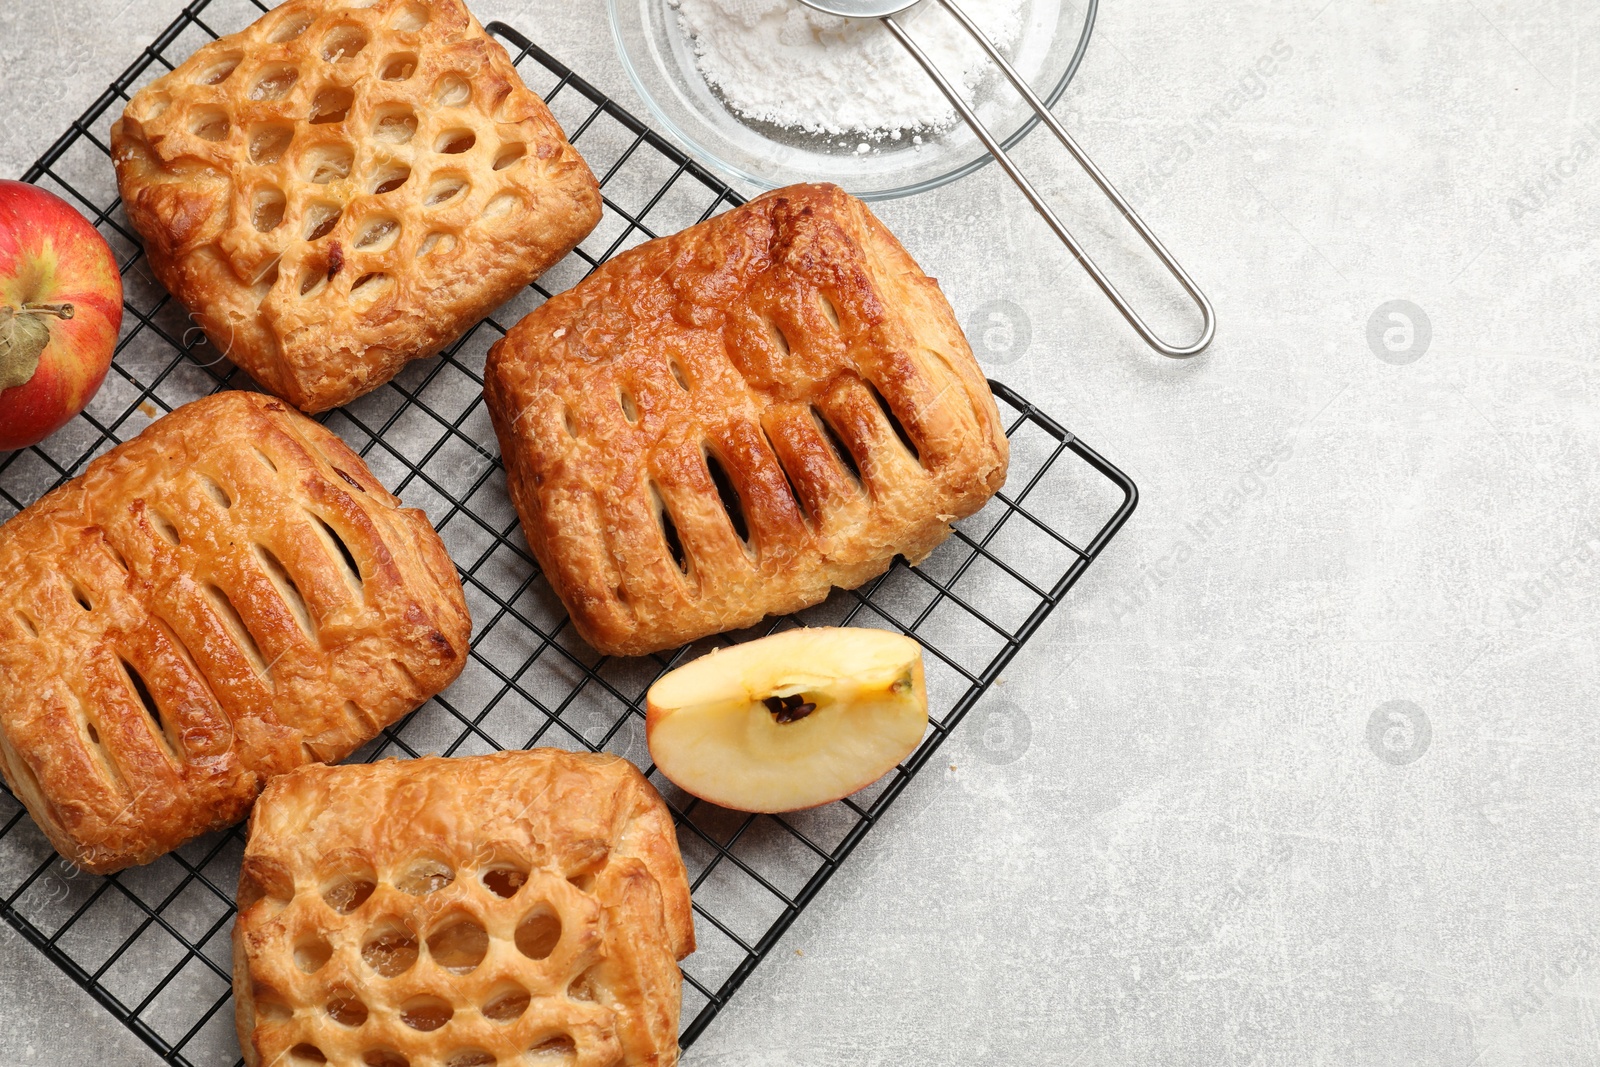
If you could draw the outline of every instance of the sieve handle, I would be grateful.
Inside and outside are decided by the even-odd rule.
[[[931,77],[971,129],[1130,324],[1150,347],[1170,358],[1185,359],[1200,353],[1211,343],[1215,332],[1215,315],[1211,303],[1189,275],[1016,70],[954,0],[938,0],[989,55],[1042,120],[1134,228],[1202,312],[1203,328],[1200,337],[1189,345],[1175,346],[1161,339],[1129,303],[1034,188],[968,103],[892,15],[881,20]]]

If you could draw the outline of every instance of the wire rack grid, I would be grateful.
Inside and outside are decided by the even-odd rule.
[[[474,617],[473,654],[458,683],[361,749],[355,759],[470,754],[540,745],[616,752],[644,766],[673,809],[693,891],[698,951],[685,962],[683,1045],[694,1041],[1126,521],[1138,498],[1130,479],[1004,385],[994,383],[1013,448],[1009,486],[918,567],[903,562],[859,590],[841,591],[801,615],[652,657],[601,658],[578,639],[526,547],[509,501],[481,393],[485,351],[509,323],[622,250],[740,204],[734,191],[519,33],[494,23],[529,87],[542,94],[603,183],[605,218],[578,250],[440,357],[411,364],[393,383],[324,418],[406,503],[427,511],[456,560]],[[914,636],[925,648],[930,728],[914,755],[867,791],[825,807],[783,816],[749,815],[716,808],[678,791],[653,770],[644,737],[643,696],[660,673],[709,648],[791,625],[848,625],[887,627]],[[152,864],[103,878],[86,875],[59,859],[9,791],[0,792],[0,915],[170,1064],[240,1064],[232,1026],[229,935],[244,835],[240,827],[197,840]],[[0,455],[0,520],[6,519],[168,410],[221,388],[253,388],[154,281],[119,204],[107,148],[110,125],[134,90],[173,67],[204,41],[241,28],[271,6],[258,0],[195,0],[24,176],[74,203],[93,221],[118,254],[125,285],[125,319],[112,372],[87,411],[39,447]]]

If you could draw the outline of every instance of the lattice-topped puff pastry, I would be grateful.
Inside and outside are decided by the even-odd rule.
[[[194,315],[214,344],[267,388],[312,413],[342,404],[388,381],[407,361],[434,354],[571,250],[598,222],[602,206],[594,178],[539,97],[525,88],[503,48],[488,36],[460,0],[289,0],[244,30],[204,46],[182,65],[136,93],[111,135],[122,200],[157,277]]]
[[[101,874],[152,859],[203,832],[233,823],[245,814],[266,778],[314,760],[339,760],[451,682],[466,664],[470,625],[459,579],[437,535],[422,512],[401,508],[343,441],[272,397],[232,391],[193,401],[91,463],[86,471],[0,526],[0,771],[58,850],[77,865]]]
[[[234,989],[239,1036],[247,1064],[370,1064],[382,1067],[669,1067],[676,1063],[681,976],[676,963],[694,949],[689,890],[670,815],[657,793],[631,764],[618,757],[542,749],[457,759],[427,758],[338,767],[308,767],[271,781],[252,814],[234,930]]]
[[[641,654],[756,622],[766,614],[794,611],[824,599],[831,586],[854,587],[886,569],[896,554],[920,561],[949,533],[949,522],[976,511],[1004,482],[1009,449],[993,398],[943,295],[864,205],[831,185],[783,188],[674,236],[649,242],[603,265],[581,284],[541,305],[490,350],[485,390],[527,540],[584,638],[604,653]]]

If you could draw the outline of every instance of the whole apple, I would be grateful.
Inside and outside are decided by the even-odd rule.
[[[64,200],[34,185],[0,179],[0,453],[40,443],[81,411],[99,388],[110,365],[122,319],[122,285],[116,261],[106,241],[88,220]]]

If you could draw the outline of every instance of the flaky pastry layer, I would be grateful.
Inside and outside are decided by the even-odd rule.
[[[239,821],[267,778],[315,760],[339,760],[450,683],[466,664],[470,625],[459,579],[437,535],[422,512],[402,508],[342,440],[270,396],[228,391],[185,405],[91,463],[83,473],[0,526],[0,770],[57,850],[82,868],[101,873],[148,861],[201,833]]]
[[[205,45],[176,69],[138,91],[111,132],[111,146],[124,205],[158,279],[182,302],[218,349],[273,392],[310,413],[341,405],[389,380],[407,361],[433,355],[569,252],[598,223],[602,207],[595,180],[540,98],[525,87],[503,48],[487,35],[460,0],[378,0],[367,5],[325,0],[288,0],[244,30]]]
[[[526,538],[584,638],[605,653],[643,654],[815,604],[834,586],[854,587],[885,570],[897,554],[918,562],[948,535],[951,521],[975,512],[1004,482],[1009,448],[993,397],[944,296],[864,204],[830,185],[799,185],[775,191],[672,237],[654,240],[615,258],[526,317],[490,350],[485,391]]]
[[[694,949],[688,885],[669,812],[635,767],[619,757],[542,749],[457,759],[428,758],[339,767],[308,767],[272,781],[254,810],[241,878],[233,947],[237,1025],[247,1064],[561,1064],[570,1067],[669,1067],[676,1063],[681,975],[675,963]]]

